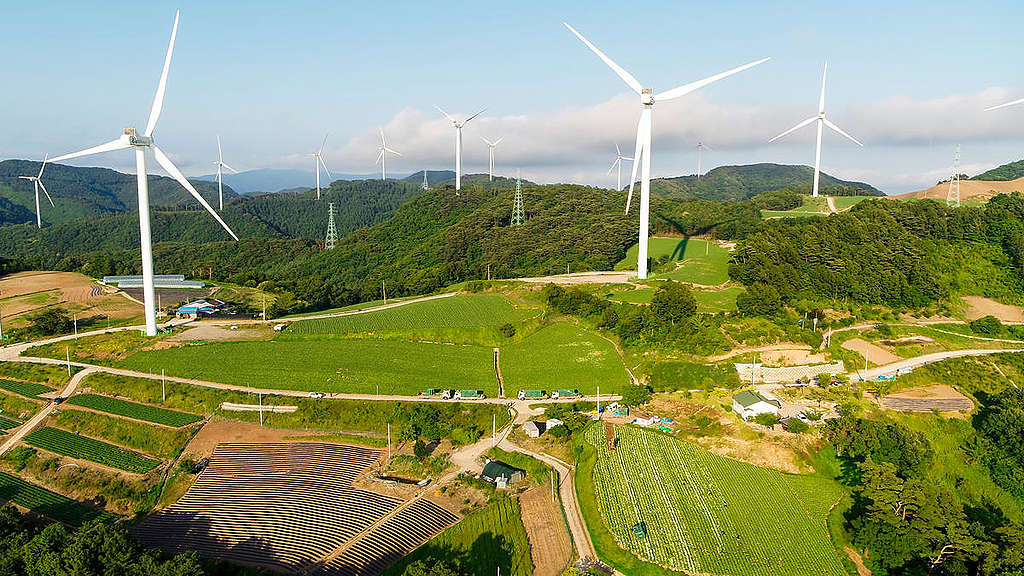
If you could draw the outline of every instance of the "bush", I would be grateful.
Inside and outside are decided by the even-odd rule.
[[[417,439],[414,445],[413,451],[414,455],[418,460],[422,461],[430,454],[425,443],[422,439]]]
[[[794,417],[788,420],[785,425],[785,430],[792,433],[799,434],[806,432],[810,429],[809,425],[798,418]]]
[[[695,315],[697,308],[697,303],[688,286],[679,282],[669,281],[664,283],[655,291],[651,303],[650,308],[658,318],[673,325]]]
[[[766,427],[773,428],[778,422],[778,418],[775,414],[769,413],[759,413],[754,418],[754,422],[758,424]]]
[[[73,329],[73,320],[63,308],[55,307],[29,317],[30,325],[33,331],[43,335],[51,335],[71,332]]]
[[[1004,328],[1000,320],[992,315],[988,315],[970,322],[970,327],[973,333],[989,336],[995,336],[999,335],[1003,332]]]
[[[643,405],[650,401],[651,397],[651,389],[645,386],[626,385],[621,392],[621,403],[629,407]]]
[[[505,323],[499,327],[499,332],[504,336],[510,338],[516,336],[516,329],[514,325],[510,323]]]
[[[775,315],[782,307],[781,296],[776,286],[755,282],[742,293],[738,295],[736,303],[740,313],[747,316],[760,316],[765,317]]]

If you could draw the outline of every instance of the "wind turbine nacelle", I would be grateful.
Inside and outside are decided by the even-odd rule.
[[[653,90],[648,88],[644,88],[641,93],[641,100],[642,104],[646,105],[650,105],[654,103]]]
[[[139,136],[134,128],[126,128],[122,137],[122,140],[127,140],[128,143],[133,146],[150,146],[154,143],[152,137],[146,136]]]

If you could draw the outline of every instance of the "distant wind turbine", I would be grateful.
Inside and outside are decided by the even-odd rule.
[[[41,229],[40,201],[39,192],[41,188],[53,208],[54,204],[50,196],[42,183],[41,179],[47,160],[45,156],[37,176],[19,176],[18,178],[33,182],[35,197],[35,208],[37,220],[37,227]]]
[[[616,159],[607,172],[609,175],[613,170],[617,169],[617,191],[621,191],[622,187],[621,183],[622,169],[622,160],[628,160],[632,162],[633,158],[622,155],[621,151],[617,143],[615,145],[617,153]]]
[[[376,161],[381,164],[382,176],[382,181],[386,181],[386,153],[392,153],[401,156],[401,153],[388,147],[382,127],[380,130],[381,144],[379,148],[379,154]]]
[[[989,107],[984,110],[986,111],[991,111],[1024,103],[1024,97],[1013,101],[998,105]]]
[[[769,144],[791,133],[816,121],[816,146],[812,196],[816,198],[819,194],[820,166],[823,126],[826,126],[860,146],[864,145],[848,134],[825,117],[825,91],[828,65],[826,61],[824,68],[819,103],[819,109],[818,114],[807,119],[769,140]]]
[[[699,140],[696,146],[698,154],[697,165],[697,179],[699,183],[702,173],[702,153],[704,149],[713,150],[710,146],[708,146]]]
[[[218,210],[223,210],[223,199],[222,176],[222,168],[225,168],[238,175],[238,171],[228,165],[223,161],[223,157],[220,138],[218,134],[217,138],[218,150],[218,161],[214,162],[217,167],[217,174],[218,192],[219,206]]]
[[[173,28],[160,79],[144,135],[138,136],[134,128],[126,128],[118,139],[87,149],[54,158],[49,162],[56,162],[104,152],[134,148],[136,157],[139,212],[146,334],[150,336],[156,336],[156,318],[153,276],[152,245],[146,159],[146,149],[151,150],[157,162],[199,202],[236,241],[237,237],[217,213],[198,192],[166,155],[155,143],[153,134],[162,109],[168,75],[179,19],[180,10],[176,14]]]
[[[678,87],[655,95],[652,89],[643,87],[637,79],[613,61],[588,40],[567,23],[563,24],[598,56],[632,89],[639,95],[642,108],[637,130],[635,151],[626,209],[628,214],[637,173],[638,161],[642,161],[638,266],[638,279],[645,279],[647,275],[648,239],[650,190],[650,170],[652,135],[652,111],[655,101],[667,101],[686,95],[714,82],[765,62],[770,58],[761,59],[710,77]]]
[[[488,145],[489,159],[489,181],[493,181],[494,167],[494,152],[495,148],[503,139],[503,137],[499,137],[496,141],[492,142],[482,136],[481,139]]]
[[[316,176],[316,183],[317,199],[320,199],[321,195],[321,191],[320,168],[322,168],[329,178],[333,178],[323,159],[323,151],[328,135],[326,133],[321,146],[316,152],[313,153]]]
[[[450,115],[438,106],[434,106],[452,123],[452,127],[456,129],[455,152],[456,191],[461,190],[462,158],[462,128],[473,119],[485,111],[487,109],[483,109],[462,121],[460,121]]]

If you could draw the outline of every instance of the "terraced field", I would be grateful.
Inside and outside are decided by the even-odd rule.
[[[55,520],[76,526],[95,519],[111,521],[117,518],[113,515],[85,505],[61,495],[27,482],[6,473],[0,472],[0,499],[14,504]]]
[[[615,393],[628,383],[628,377],[618,352],[610,342],[569,322],[558,322],[545,327],[515,344],[501,349],[501,370],[504,381],[506,396],[511,396],[523,389],[537,389],[552,390],[562,388],[576,388],[585,394],[594,394],[598,385],[603,393]]]
[[[497,385],[493,370],[493,351],[488,347],[391,340],[344,338],[340,339],[307,339],[274,341],[222,342],[139,352],[118,363],[122,367],[158,374],[164,368],[167,375],[270,389],[313,390],[344,393],[376,393],[378,389],[381,394],[415,394],[427,388],[482,389],[489,397],[497,394]]]
[[[67,404],[91,409],[97,411],[172,427],[182,427],[201,420],[200,416],[161,408],[94,394],[80,394],[67,399]]]
[[[467,294],[415,303],[376,312],[347,316],[297,321],[289,327],[288,334],[334,334],[387,331],[402,331],[438,328],[463,328],[501,325],[518,321],[538,314],[539,310],[514,307],[510,302],[501,296],[484,294]]]
[[[0,389],[6,390],[24,396],[34,398],[42,394],[53,392],[53,389],[38,383],[31,383],[4,379],[0,379]]]
[[[134,473],[145,473],[158,466],[160,462],[107,443],[71,433],[57,428],[43,427],[28,434],[23,440],[25,444],[61,455],[88,461]]]
[[[21,422],[2,416],[0,416],[0,430],[8,430],[21,425]]]
[[[830,507],[843,496],[838,485],[826,479],[792,476],[721,457],[695,446],[652,431],[629,426],[616,427],[617,450],[607,450],[603,427],[593,426],[586,432],[586,440],[598,451],[593,480],[601,516],[620,546],[641,558],[678,571],[739,576],[826,575],[842,576],[847,573],[830,539],[825,520]],[[641,521],[646,527],[646,537],[638,538],[632,528]]]

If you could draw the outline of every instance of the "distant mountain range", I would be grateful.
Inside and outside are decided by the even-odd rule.
[[[223,182],[242,195],[251,195],[291,191],[306,190],[315,187],[315,174],[310,170],[274,169],[256,169],[233,174],[223,173]],[[361,174],[333,173],[329,179],[325,174],[321,178],[322,188],[328,187],[331,181],[339,180],[350,181],[379,179],[379,173]],[[428,184],[433,187],[447,180],[453,180],[455,176],[454,171],[446,170],[435,171],[428,170]],[[422,184],[423,170],[407,175],[401,173],[389,176],[389,180],[402,180],[418,184]],[[198,176],[197,180],[216,182],[216,174]]]

